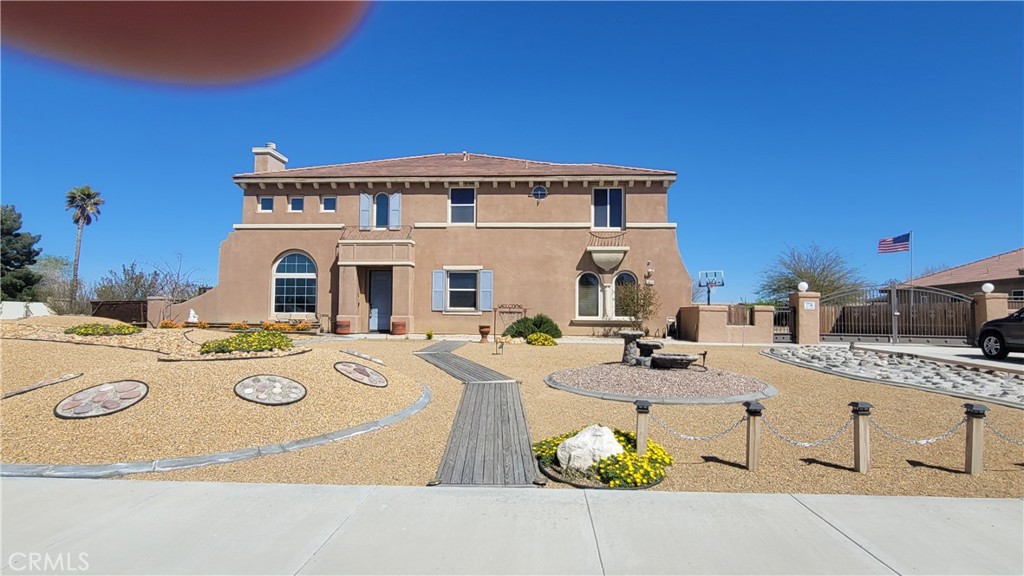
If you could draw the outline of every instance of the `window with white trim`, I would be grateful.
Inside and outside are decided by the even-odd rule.
[[[622,301],[618,298],[620,286],[629,285],[637,286],[637,277],[630,272],[621,272],[615,277],[613,290],[614,310],[614,316],[617,318],[627,318],[628,316],[623,309]]]
[[[431,307],[432,311],[459,313],[478,313],[493,310],[494,280],[494,272],[477,266],[453,266],[438,270],[432,272],[432,286]]]
[[[445,309],[450,310],[477,310],[478,296],[478,274],[474,271],[457,272],[447,271]]]
[[[578,277],[577,284],[577,303],[576,318],[600,318],[601,314],[601,299],[600,280],[596,274],[585,272]]]
[[[624,225],[624,190],[620,188],[594,188],[593,193],[593,228],[622,229]]]
[[[273,307],[274,313],[297,313],[316,314],[316,268],[312,259],[302,253],[292,252],[282,257],[274,266],[273,281],[274,290],[273,299]]]
[[[389,219],[390,209],[389,194],[381,192],[377,194],[374,198],[373,206],[374,214],[373,218],[374,228],[381,229],[385,229],[389,227]]]
[[[257,210],[259,212],[273,212],[274,206],[274,196],[262,196],[257,199],[258,203]]]
[[[321,200],[320,207],[320,212],[336,212],[337,206],[337,196],[323,196],[319,199]]]
[[[456,224],[464,223],[469,224],[475,223],[475,208],[476,192],[474,188],[451,188],[449,198],[449,222]]]
[[[289,198],[289,212],[302,212],[304,207],[304,197],[300,196],[294,196]]]

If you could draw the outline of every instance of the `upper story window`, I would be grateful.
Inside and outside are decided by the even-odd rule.
[[[453,188],[450,190],[449,205],[449,222],[455,224],[471,224],[475,223],[475,207],[476,193],[474,188]]]
[[[263,196],[258,198],[258,205],[257,212],[272,212],[274,208],[274,198],[271,196]]]
[[[302,212],[304,208],[304,198],[300,196],[289,197],[289,212]]]
[[[337,196],[322,196],[321,199],[320,212],[335,212],[337,207]]]
[[[373,197],[367,193],[359,193],[359,230],[380,229],[399,230],[401,226],[401,192],[380,193]]]
[[[374,213],[374,228],[383,229],[389,227],[389,196],[385,193],[380,193],[375,196],[373,205]]]
[[[601,228],[620,229],[624,228],[624,192],[622,188],[595,188],[593,192],[593,228]]]

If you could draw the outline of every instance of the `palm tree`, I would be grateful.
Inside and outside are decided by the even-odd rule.
[[[99,206],[104,203],[99,192],[92,189],[88,185],[74,188],[66,193],[66,210],[74,210],[72,216],[73,222],[78,226],[71,284],[71,306],[74,306],[77,298],[80,249],[84,227],[91,224],[94,218],[98,218],[100,214]]]

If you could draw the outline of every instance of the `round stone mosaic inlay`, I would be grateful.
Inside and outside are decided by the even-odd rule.
[[[387,379],[377,371],[362,365],[350,362],[339,362],[335,364],[335,369],[344,375],[357,382],[374,387],[385,387],[388,383]]]
[[[85,418],[108,415],[125,409],[141,401],[148,393],[148,386],[144,383],[137,381],[119,381],[99,385],[79,391],[58,403],[54,410],[54,414],[61,418]]]
[[[236,395],[246,400],[265,405],[285,405],[300,401],[307,394],[304,386],[297,382],[281,376],[269,375],[258,375],[246,378],[236,384],[234,388]]]

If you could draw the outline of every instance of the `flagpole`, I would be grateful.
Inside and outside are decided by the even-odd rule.
[[[909,310],[910,318],[908,319],[910,324],[909,324],[913,333],[914,313],[914,301],[913,268],[913,253],[914,249],[913,232],[912,229],[908,234],[908,239],[910,247],[910,305]]]

